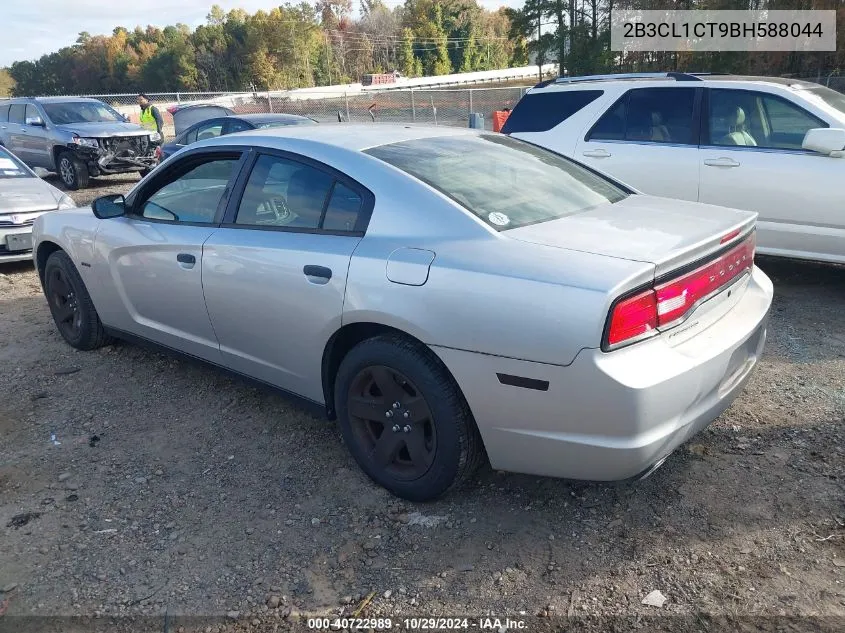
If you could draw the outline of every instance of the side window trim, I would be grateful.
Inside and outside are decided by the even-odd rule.
[[[375,196],[368,188],[345,174],[323,163],[299,154],[271,148],[258,148],[244,165],[238,178],[232,188],[220,225],[221,227],[245,230],[254,230],[277,231],[293,233],[319,234],[363,237],[368,227],[375,204]],[[336,182],[340,182],[358,194],[363,199],[354,231],[345,231],[277,226],[260,226],[236,224],[235,219],[250,176],[255,164],[262,155],[272,156],[298,163],[321,171],[331,176],[333,181],[324,201],[321,216],[321,226],[325,217]]]
[[[716,149],[726,151],[745,151],[769,153],[802,154],[800,155],[815,154],[815,152],[801,148],[779,148],[755,146],[746,146],[718,145],[710,143],[710,122],[711,94],[713,90],[721,90],[739,92],[771,98],[786,103],[800,111],[809,118],[818,122],[821,127],[830,128],[829,124],[797,103],[776,94],[762,91],[737,88],[706,88],[701,115],[701,126],[700,149]],[[768,117],[768,107],[766,111]]]
[[[147,222],[174,225],[189,226],[220,226],[227,205],[232,197],[233,186],[241,177],[244,171],[244,165],[247,161],[251,152],[246,148],[216,147],[212,150],[206,149],[187,153],[176,161],[170,164],[170,168],[148,183],[144,183],[143,187],[132,192],[126,202],[128,218]],[[142,205],[154,194],[169,183],[173,182],[186,173],[181,171],[185,164],[210,162],[228,157],[233,157],[240,154],[234,169],[235,177],[230,179],[217,206],[214,218],[211,222],[187,222],[146,217],[137,213]],[[179,176],[175,178],[169,177],[175,172],[179,172]]]
[[[599,116],[589,128],[583,138],[584,142],[650,145],[673,147],[699,147],[702,139],[702,124],[704,112],[702,105],[705,94],[703,88],[694,88],[693,107],[691,122],[691,138],[689,143],[683,143],[642,140],[630,140],[626,138],[628,131],[628,117],[630,96],[636,91],[653,89],[653,86],[648,88],[629,88],[608,107],[603,110]],[[622,139],[591,139],[594,129],[603,121],[604,117],[623,102],[625,106],[625,119]],[[692,89],[687,86],[658,88],[658,89],[669,90]]]

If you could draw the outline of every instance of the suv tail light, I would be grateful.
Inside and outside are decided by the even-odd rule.
[[[690,271],[618,300],[613,307],[609,316],[606,337],[603,347],[606,351],[646,338],[661,330],[670,328],[681,323],[688,314],[701,303],[711,297],[753,266],[756,242],[755,233],[751,232],[743,241]],[[737,235],[729,233],[728,241]]]

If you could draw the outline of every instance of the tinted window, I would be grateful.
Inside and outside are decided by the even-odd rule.
[[[227,120],[227,133],[234,133],[247,130],[253,129],[251,125],[239,119],[232,118]]]
[[[0,148],[0,180],[11,178],[25,178],[34,177],[32,173],[12,154]]]
[[[340,182],[336,182],[326,211],[322,226],[324,230],[341,231],[354,231],[360,210],[362,206],[362,199],[360,195]]]
[[[37,108],[32,104],[27,104],[25,111],[25,119],[40,118],[41,116]]]
[[[477,136],[456,136],[419,139],[371,148],[365,152],[403,170],[444,193],[497,230],[509,229],[568,216],[608,202],[612,203],[623,199],[628,194],[609,181],[564,158],[541,148],[498,134],[485,134]]]
[[[708,120],[709,136],[709,145],[720,146],[743,146],[776,149],[801,149],[804,136],[809,129],[828,127],[827,124],[791,102],[776,96],[764,93],[743,90],[713,89],[710,94],[710,104]]]
[[[328,174],[312,167],[287,159],[263,154],[256,162],[248,181],[235,219],[236,224],[313,229],[319,228],[324,207],[334,179]]]
[[[7,105],[5,106],[0,106],[0,122],[4,122],[8,121],[9,106]]]
[[[548,131],[570,117],[603,94],[601,90],[584,90],[582,91],[561,91],[529,92],[518,102],[506,121],[502,130],[504,134],[523,132],[539,132]]]
[[[141,215],[146,218],[181,222],[210,223],[214,221],[220,200],[238,162],[237,158],[224,158],[207,161],[191,167],[186,171],[180,170],[178,165],[174,166],[181,174],[169,181],[149,196],[141,207]]]
[[[588,140],[619,140],[681,144],[694,144],[694,124],[693,119],[695,96],[695,88],[648,88],[631,90],[600,119],[588,135]]]
[[[9,122],[14,123],[24,124],[25,120],[24,114],[25,114],[25,104],[14,104],[10,106],[9,117]]]
[[[94,101],[89,102],[83,101],[70,101],[66,102],[60,102],[42,103],[46,115],[54,124],[61,125],[84,123],[123,122],[122,117],[113,109],[103,103]]]

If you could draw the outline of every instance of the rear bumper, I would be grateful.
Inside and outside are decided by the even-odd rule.
[[[520,361],[442,348],[434,348],[458,381],[473,413],[493,468],[544,476],[601,481],[625,480],[642,474],[719,416],[741,392],[763,349],[773,292],[771,281],[755,267],[744,293],[733,307],[702,331],[678,344],[665,335],[608,353],[595,349],[583,349],[571,365],[564,367]],[[497,373],[534,379],[533,388],[500,384]],[[536,389],[548,382],[546,391]]]
[[[5,263],[29,260],[32,259],[31,239],[33,226],[31,225],[23,226],[4,226],[0,227],[0,263]],[[24,238],[29,238],[30,248],[19,251],[19,239],[17,244],[10,244],[9,236]]]

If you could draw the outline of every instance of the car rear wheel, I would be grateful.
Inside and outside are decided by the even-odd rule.
[[[89,183],[89,172],[87,166],[81,161],[68,152],[64,152],[59,156],[58,167],[58,172],[60,179],[65,187],[70,190],[75,190],[88,187]]]
[[[381,336],[364,341],[351,350],[341,363],[335,383],[335,403],[343,438],[354,458],[369,477],[398,496],[411,501],[432,500],[465,481],[473,472],[483,456],[481,440],[468,407],[457,385],[436,357],[423,346],[398,336]]]
[[[64,340],[74,348],[86,351],[96,349],[108,343],[109,339],[105,332],[89,294],[78,271],[68,255],[62,251],[56,251],[48,258],[44,272],[44,291],[55,323]]]

